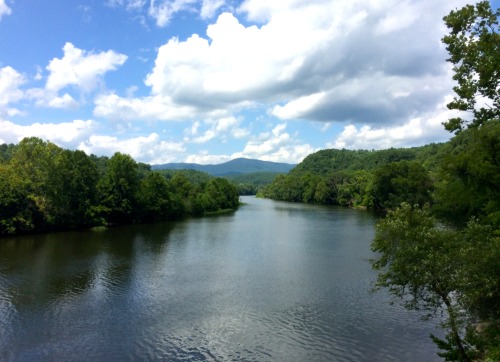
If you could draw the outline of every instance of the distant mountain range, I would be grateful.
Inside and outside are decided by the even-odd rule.
[[[216,176],[223,176],[241,174],[261,172],[288,173],[296,164],[280,163],[243,158],[238,158],[227,162],[219,164],[208,165],[204,165],[192,163],[171,163],[159,165],[151,165],[152,170],[171,169],[176,170],[185,169],[189,169],[204,172]]]

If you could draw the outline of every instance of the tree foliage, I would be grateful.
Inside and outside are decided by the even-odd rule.
[[[105,224],[117,224],[137,222],[149,222],[172,219],[192,214],[200,215],[222,209],[235,209],[238,205],[238,195],[236,186],[223,179],[207,177],[210,181],[198,184],[192,183],[181,173],[174,173],[169,180],[159,173],[151,171],[149,165],[138,163],[126,154],[116,153],[110,158],[105,157],[87,156],[84,152],[64,150],[52,143],[36,138],[26,138],[17,145],[10,145],[0,148],[0,235],[63,229],[73,229]],[[197,195],[202,195],[211,202],[196,205]]]
[[[463,230],[443,228],[427,210],[412,207],[403,203],[401,207],[389,212],[388,216],[379,223],[371,249],[380,255],[371,261],[373,268],[379,271],[376,288],[385,287],[409,309],[424,310],[433,315],[439,314],[446,317],[442,325],[448,332],[445,340],[432,337],[443,350],[439,355],[448,360],[469,361],[493,355],[498,336],[499,329],[497,324],[488,322],[488,332],[497,336],[493,339],[488,335],[478,333],[476,325],[483,320],[494,321],[500,316],[500,268],[498,264],[500,253],[499,238],[493,236],[489,226],[482,225],[473,219]]]
[[[482,1],[474,5],[468,5],[451,13],[443,18],[450,31],[443,39],[450,56],[449,60],[453,65],[454,74],[453,78],[459,84],[453,88],[457,95],[452,102],[447,105],[449,109],[472,112],[472,118],[470,122],[462,118],[454,118],[445,123],[445,128],[450,131],[460,132],[467,126],[477,127],[495,118],[500,118],[500,46],[499,21],[500,9],[493,11],[488,1]]]
[[[287,175],[278,175],[271,184],[261,188],[257,195],[277,200],[323,204],[334,204],[343,206],[385,209],[397,206],[402,202],[423,204],[431,202],[431,193],[433,189],[433,179],[430,174],[437,171],[442,151],[446,148],[446,144],[433,144],[421,147],[381,150],[376,151],[328,150],[322,150],[310,155]]]

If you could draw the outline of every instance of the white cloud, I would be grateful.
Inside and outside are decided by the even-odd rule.
[[[451,97],[446,99],[443,103],[437,106],[434,112],[430,112],[421,117],[414,118],[401,125],[382,127],[377,128],[370,125],[364,125],[357,127],[352,124],[345,126],[343,131],[337,136],[335,140],[327,145],[329,148],[366,149],[384,149],[392,147],[400,147],[419,146],[433,142],[446,142],[452,135],[444,129],[442,123],[453,117],[458,116],[455,111],[444,110],[445,104],[451,101]]]
[[[190,6],[198,1],[196,0],[151,0],[148,14],[156,20],[156,24],[161,27],[166,26],[170,21],[174,14],[181,11],[188,10],[192,7]]]
[[[72,96],[66,93],[60,96],[56,92],[40,88],[32,88],[27,91],[27,95],[32,99],[34,99],[37,106],[55,108],[63,109],[78,108],[79,104]]]
[[[94,115],[112,119],[127,120],[180,120],[190,118],[196,114],[194,107],[188,105],[184,106],[177,106],[168,95],[163,96],[159,95],[141,98],[123,98],[113,93],[108,94],[102,94],[96,97]]]
[[[0,0],[0,21],[4,15],[9,15],[13,12],[12,11],[5,3],[5,0]]]
[[[87,140],[83,141],[78,145],[78,149],[85,151],[88,154],[94,153],[94,154],[111,156],[116,152],[120,152],[129,155],[137,161],[153,164],[159,164],[173,162],[179,159],[180,155],[185,153],[184,145],[180,142],[169,142],[161,140],[158,134],[152,133],[146,137],[142,136],[123,139],[118,139],[117,137],[100,135],[91,135]]]
[[[225,0],[203,0],[202,5],[200,12],[200,16],[204,19],[208,19],[213,17],[219,8],[220,8],[225,4]]]
[[[215,119],[207,119],[203,121],[203,125],[207,125],[209,129],[206,129],[202,132],[200,132],[202,125],[201,121],[197,121],[192,124],[190,128],[186,129],[184,132],[186,136],[184,140],[187,143],[191,143],[202,144],[210,141],[216,138],[223,142],[226,142],[229,136],[236,139],[240,139],[248,136],[250,130],[239,127],[243,119],[232,116]]]
[[[53,108],[75,108],[79,106],[79,102],[72,95],[67,92],[62,95],[58,94],[64,89],[71,88],[85,94],[96,90],[99,86],[103,86],[103,76],[108,72],[116,69],[126,61],[127,56],[111,50],[96,53],[87,51],[77,48],[71,43],[67,42],[63,48],[64,54],[62,58],[53,58],[46,68],[49,72],[45,87],[43,88],[32,88],[27,91],[27,95],[31,98],[35,100],[35,104],[39,106]],[[38,70],[36,78],[42,78]]]
[[[375,35],[384,35],[393,32],[399,31],[406,28],[412,27],[414,23],[419,17],[420,12],[426,10],[419,7],[419,2],[410,3],[407,1],[399,1],[396,3],[392,2],[393,10],[380,19],[375,29]]]
[[[231,156],[227,155],[217,155],[209,154],[208,151],[203,151],[198,154],[191,155],[187,156],[184,162],[190,163],[205,164],[218,164],[226,162],[232,160]]]
[[[233,153],[231,155],[213,154],[205,150],[198,153],[187,156],[184,162],[203,164],[215,164],[229,161],[229,160],[241,157],[276,162],[295,163],[299,163],[308,155],[318,150],[308,144],[303,143],[286,132],[286,124],[278,124],[270,132],[263,132],[251,138],[247,143],[242,151]]]
[[[295,163],[299,163],[308,155],[316,151],[310,144],[303,144],[299,141],[294,139],[289,133],[285,132],[286,124],[277,124],[271,132],[264,132],[255,137],[251,138],[244,148],[243,151],[233,154],[231,158],[241,157],[258,159],[276,162]]]
[[[115,95],[104,106],[102,100],[97,105],[95,114],[111,118],[172,120],[206,118],[215,113],[229,116],[250,107],[268,108],[270,114],[284,120],[298,119],[325,122],[345,122],[366,123],[375,128],[422,117],[436,106],[451,90],[453,85],[445,60],[447,55],[439,40],[443,34],[442,17],[465,0],[436,2],[432,0],[412,1],[344,0],[285,0],[281,1],[247,0],[237,10],[236,14],[224,13],[207,27],[206,38],[196,34],[182,41],[174,37],[159,48],[154,67],[146,77],[145,84],[150,87],[151,95],[141,98],[125,98]],[[152,2],[156,9],[164,7],[166,14],[172,14],[173,9],[189,9],[196,6],[190,1]],[[259,26],[243,24],[236,15],[250,22],[258,22]],[[151,112],[151,108],[161,109],[167,112]],[[220,5],[218,0],[209,4]]]
[[[20,100],[24,97],[24,92],[20,88],[26,81],[25,77],[10,66],[6,66],[8,67],[0,68],[0,117],[2,114],[13,115],[21,112],[14,108],[8,108],[8,104],[16,102]]]
[[[38,137],[45,140],[49,140],[57,144],[62,147],[73,148],[83,139],[91,134],[98,126],[96,122],[92,120],[75,120],[71,122],[55,123],[35,123],[28,125],[21,125],[15,124],[9,121],[0,120],[0,132],[3,142],[8,143],[17,143],[26,137]]]
[[[313,110],[321,103],[326,101],[326,92],[317,93],[301,97],[288,102],[285,106],[277,105],[271,110],[271,114],[281,119],[296,119],[304,117],[307,113]]]
[[[106,72],[117,69],[117,67],[123,65],[127,58],[127,56],[116,52],[112,50],[97,53],[89,52],[77,48],[69,42],[64,45],[63,49],[64,55],[62,59],[56,58],[52,59],[46,69],[50,72],[47,81],[45,89],[56,92],[70,85],[75,86],[87,92],[94,90],[100,82],[101,78]]]

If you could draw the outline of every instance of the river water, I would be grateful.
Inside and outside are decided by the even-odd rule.
[[[386,292],[369,293],[375,275],[366,259],[373,256],[370,250],[376,219],[369,212],[339,208],[287,203],[244,197],[245,205],[231,214],[161,224],[119,227],[100,232],[77,232],[18,237],[0,240],[0,361],[358,361],[437,361],[436,350],[428,335],[437,331],[431,323],[421,321],[418,315],[391,304]]]

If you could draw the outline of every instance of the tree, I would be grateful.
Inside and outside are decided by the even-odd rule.
[[[171,188],[169,183],[164,176],[156,172],[149,172],[141,182],[140,186],[139,199],[142,213],[141,217],[143,221],[153,221],[166,220],[173,217],[180,216],[182,213],[182,208],[179,201],[177,201],[171,191]]]
[[[139,185],[139,173],[137,163],[128,155],[117,152],[107,161],[107,170],[105,175],[100,181],[99,187],[101,196],[101,203],[104,207],[106,211],[108,222],[114,223],[129,222],[133,221],[138,204],[137,196]]]
[[[500,43],[499,24],[500,8],[493,12],[488,1],[482,1],[474,5],[468,5],[458,10],[450,12],[444,19],[446,25],[451,32],[442,39],[450,55],[449,61],[454,65],[453,69],[454,73],[453,79],[459,83],[453,88],[457,95],[452,102],[447,105],[449,109],[472,112],[473,116],[471,123],[459,117],[451,119],[444,124],[446,129],[453,132],[460,132],[466,127],[477,127],[491,120],[500,117]]]
[[[31,213],[31,221],[33,225],[33,229],[38,230],[50,228],[54,225],[55,220],[54,207],[54,201],[52,197],[52,191],[54,186],[51,182],[51,177],[57,172],[55,166],[55,160],[62,151],[62,149],[53,143],[44,141],[35,137],[24,138],[12,152],[12,157],[9,163],[11,167],[11,171],[16,173],[19,182],[16,182],[22,193],[27,199]]]
[[[386,287],[392,295],[401,300],[406,309],[425,310],[433,316],[439,313],[445,316],[443,327],[448,330],[445,342],[433,337],[439,346],[447,351],[439,354],[449,360],[470,361],[479,353],[466,339],[467,333],[471,333],[473,323],[463,311],[466,306],[466,290],[471,281],[476,282],[470,274],[477,262],[463,253],[471,248],[480,241],[467,238],[458,231],[440,227],[427,210],[413,208],[407,204],[402,204],[400,208],[390,211],[385,219],[378,224],[375,238],[372,245],[372,251],[379,253],[379,257],[371,261],[373,268],[379,272],[375,288]]]
[[[433,183],[427,171],[416,161],[401,161],[398,162],[386,164],[378,169],[375,173],[373,183],[373,187],[374,207],[381,209],[392,209],[404,202],[414,205],[424,206],[432,201],[431,194]]]
[[[440,180],[437,184],[433,212],[442,219],[457,226],[464,227],[471,217],[475,217],[498,228],[500,224],[500,120],[492,120],[478,128],[473,128],[465,130],[453,138],[449,143],[449,147],[443,157],[439,176]]]
[[[97,166],[83,151],[76,151],[64,150],[54,159],[54,165],[56,172],[50,175],[50,178],[48,194],[52,200],[54,217],[54,223],[62,228],[73,228],[91,225],[94,221],[93,209],[96,204],[98,176],[99,177]]]
[[[23,181],[12,168],[10,165],[6,165],[0,164],[0,235],[9,234],[14,234],[22,232],[30,231],[34,228],[33,217],[34,208],[35,208],[34,202],[27,197],[26,190],[23,186]]]

